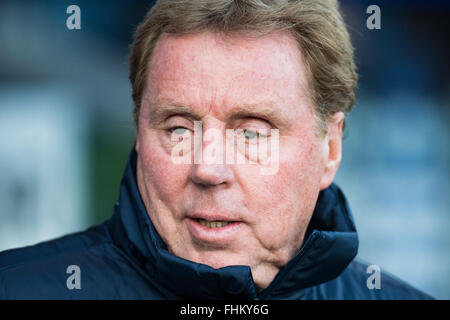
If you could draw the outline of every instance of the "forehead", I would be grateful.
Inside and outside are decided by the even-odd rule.
[[[278,32],[258,37],[252,37],[241,35],[225,36],[221,34],[209,32],[187,35],[173,35],[163,34],[157,43],[149,66],[147,86],[144,98],[154,103],[159,100],[164,99],[176,101],[189,106],[194,106],[205,111],[220,114],[231,108],[241,105],[267,104],[282,106],[286,111],[295,104],[307,104],[308,100],[306,73],[302,56],[295,40],[289,33]]]

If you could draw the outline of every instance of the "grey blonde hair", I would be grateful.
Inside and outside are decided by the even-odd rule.
[[[327,122],[333,114],[340,111],[345,114],[351,110],[355,103],[355,89],[357,82],[357,77],[352,44],[336,0],[158,0],[136,29],[129,59],[130,67],[129,77],[132,87],[132,96],[134,104],[134,122],[137,127],[142,97],[146,84],[147,70],[155,45],[162,33],[183,35],[207,31],[219,32],[225,34],[242,33],[260,36],[273,32],[286,30],[295,37],[305,61],[309,88],[320,130],[325,133]]]

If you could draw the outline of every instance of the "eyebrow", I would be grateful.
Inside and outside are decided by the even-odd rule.
[[[228,112],[230,119],[251,118],[259,118],[267,121],[277,126],[281,126],[288,127],[289,125],[288,121],[282,113],[275,108],[273,103],[260,103],[256,104],[246,104],[233,108]]]
[[[233,107],[228,111],[226,112],[225,117],[234,120],[245,118],[259,118],[278,126],[290,127],[288,119],[276,109],[274,107],[274,103],[268,102],[264,103],[245,104]],[[202,114],[197,113],[188,106],[184,104],[165,99],[162,99],[151,105],[151,110],[149,115],[150,119],[150,122],[155,124],[163,122],[171,116],[176,115],[183,116],[191,119],[192,120],[200,121],[202,117]]]
[[[155,124],[162,122],[171,116],[176,115],[183,116],[189,118],[193,120],[200,120],[201,116],[193,111],[190,107],[179,103],[163,99],[151,105],[151,110],[149,116],[150,122]]]

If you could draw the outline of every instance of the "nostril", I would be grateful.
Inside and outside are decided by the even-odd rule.
[[[190,175],[191,180],[197,184],[204,186],[215,186],[223,184],[228,184],[232,182],[234,178],[233,172],[231,168],[225,165],[209,164],[197,164],[192,167]]]

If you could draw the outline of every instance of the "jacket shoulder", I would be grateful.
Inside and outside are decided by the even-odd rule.
[[[408,283],[375,265],[372,265],[359,259],[354,259],[340,276],[334,279],[318,286],[311,292],[316,298],[323,299],[364,300],[425,300],[434,299],[431,296],[417,289]]]
[[[89,271],[91,263],[98,265],[103,262],[102,252],[106,251],[111,242],[107,229],[104,225],[98,225],[81,232],[71,234],[52,240],[25,247],[12,249],[0,252],[0,299],[64,299],[74,295],[77,290],[69,290],[67,286],[67,280],[73,271],[73,266],[77,267],[84,273]]]
[[[34,263],[45,260],[54,259],[59,256],[69,255],[78,252],[87,250],[103,244],[110,240],[106,228],[102,225],[98,225],[83,231],[71,234],[55,239],[28,246],[6,250],[0,253],[0,274],[9,269],[20,268],[20,266]]]
[[[156,283],[154,275],[143,270],[139,264],[128,255],[118,246],[112,240],[107,223],[89,228],[85,231],[72,234],[53,240],[26,247],[8,250],[0,253],[0,300],[9,299],[136,299],[160,299],[164,297],[160,287]],[[74,286],[76,272],[79,286]]]

